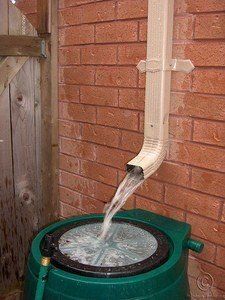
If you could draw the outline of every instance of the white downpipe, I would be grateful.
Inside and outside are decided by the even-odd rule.
[[[172,59],[172,48],[173,22],[174,0],[148,0],[148,24],[147,47],[147,60],[139,63],[137,67],[141,72],[146,72],[145,112],[144,137],[144,144],[139,154],[127,164],[127,170],[129,171],[135,167],[140,167],[143,172],[144,178],[147,178],[157,170],[163,161],[167,152],[169,135],[168,123],[170,103],[171,79],[171,71],[183,71],[188,73],[194,69],[194,67],[190,60],[182,60]]]

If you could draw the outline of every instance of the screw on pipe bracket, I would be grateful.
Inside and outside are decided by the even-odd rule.
[[[163,62],[157,59],[152,59],[150,60],[142,60],[138,63],[137,68],[141,73],[148,72],[155,73],[153,72],[166,71],[178,71],[186,73],[190,73],[195,68],[193,64],[190,59],[185,60],[179,59],[172,59],[171,64],[170,62],[166,68],[163,68]]]

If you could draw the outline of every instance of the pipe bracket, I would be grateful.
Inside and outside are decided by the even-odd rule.
[[[186,73],[189,73],[195,68],[191,60],[173,59],[172,60],[170,64],[169,63],[167,68],[163,68],[163,62],[159,60],[155,59],[150,59],[152,60],[142,60],[138,63],[137,68],[141,73],[148,72],[155,73],[153,72],[168,71],[178,71]]]
[[[172,71],[178,71],[186,73],[189,73],[194,70],[195,66],[193,64],[191,60],[187,59],[188,60],[176,59],[172,59]]]

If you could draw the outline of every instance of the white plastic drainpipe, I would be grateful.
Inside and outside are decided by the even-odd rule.
[[[172,59],[173,18],[174,0],[148,0],[148,23],[147,46],[147,57],[146,61],[140,61],[137,67],[140,72],[146,72],[145,114],[144,135],[144,142],[141,150],[139,154],[127,164],[127,170],[129,171],[136,167],[141,167],[145,180],[156,171],[164,160],[168,146],[169,133],[168,125],[170,102],[171,78],[171,71],[182,71],[188,73],[195,68],[190,60],[186,60]]]

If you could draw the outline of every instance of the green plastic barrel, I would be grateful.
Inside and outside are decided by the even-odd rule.
[[[167,236],[170,248],[168,259],[164,263],[152,270],[135,275],[116,278],[102,278],[86,276],[69,272],[62,269],[52,264],[43,266],[41,264],[41,246],[44,237],[47,233],[51,233],[71,224],[78,222],[88,221],[92,219],[97,219],[102,220],[103,215],[93,215],[77,217],[72,218],[58,222],[44,229],[37,235],[32,244],[28,262],[24,294],[24,300],[36,300],[40,299],[53,300],[68,300],[76,299],[82,300],[86,299],[93,300],[113,300],[136,299],[163,300],[170,299],[177,300],[190,299],[190,294],[187,274],[188,258],[188,254],[189,248],[197,252],[201,252],[204,244],[190,239],[190,234],[191,228],[189,224],[181,222],[149,212],[142,210],[132,210],[119,213],[116,217],[124,220],[141,223],[161,231]]]

